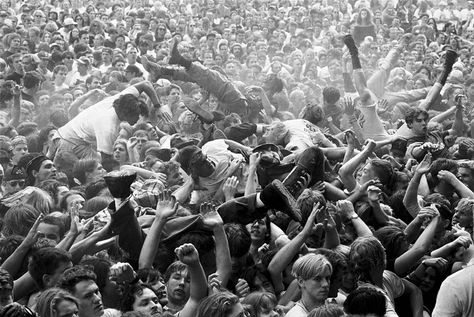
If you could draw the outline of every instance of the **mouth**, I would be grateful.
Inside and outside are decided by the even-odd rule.
[[[98,304],[95,308],[96,311],[103,311],[104,309],[103,305],[101,303],[99,306]]]
[[[180,289],[177,289],[174,291],[175,295],[182,297],[186,296],[185,295],[185,294],[184,290]]]

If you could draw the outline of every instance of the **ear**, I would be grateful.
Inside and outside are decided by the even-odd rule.
[[[39,171],[33,170],[32,171],[32,175],[35,179],[37,176]]]
[[[301,277],[297,277],[297,281],[298,285],[301,289],[304,288],[304,281]]]
[[[50,281],[51,283],[51,278],[49,274],[44,274],[42,277],[42,281],[44,286],[49,286]]]

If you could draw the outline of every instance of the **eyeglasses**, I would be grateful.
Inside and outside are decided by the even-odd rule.
[[[8,184],[13,187],[19,186],[22,187],[25,185],[25,181],[23,180],[10,180],[12,181],[8,181]]]

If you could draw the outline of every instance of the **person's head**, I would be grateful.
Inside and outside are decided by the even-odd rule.
[[[276,317],[280,313],[276,308],[278,302],[274,294],[267,292],[252,292],[243,299],[242,303],[245,307],[249,307],[252,311],[250,316],[257,317],[265,317],[267,316],[272,317]]]
[[[59,206],[62,212],[69,212],[75,210],[80,210],[83,208],[85,200],[84,195],[82,192],[75,190],[71,190],[64,194],[65,195],[61,198]]]
[[[27,176],[26,180],[28,186],[33,185],[37,185],[43,181],[49,179],[54,179],[56,176],[56,169],[53,162],[44,155],[38,155],[29,161],[26,165],[26,170]]]
[[[327,303],[314,309],[306,316],[309,317],[342,317],[346,316],[344,313],[343,309],[337,304],[327,304]]]
[[[209,296],[201,301],[197,310],[197,317],[244,317],[244,309],[237,296],[231,293],[227,292],[219,292]]]
[[[233,223],[225,223],[224,227],[229,244],[229,248],[231,257],[232,265],[233,270],[237,271],[240,267],[250,249],[251,243],[251,238],[250,234],[245,227],[239,224]]]
[[[347,264],[346,260],[343,255],[335,251],[328,249],[320,248],[315,251],[316,254],[320,254],[326,257],[326,259],[330,262],[332,269],[329,291],[328,296],[333,298],[337,297],[338,291],[342,286],[343,281],[344,273],[347,268]]]
[[[28,153],[28,146],[26,137],[20,135],[12,139],[11,145],[12,143],[12,155],[13,153],[12,162],[16,165],[19,161],[19,159],[23,156]]]
[[[382,275],[386,264],[386,256],[384,248],[380,241],[374,237],[359,237],[351,245],[349,256],[349,263],[354,267],[354,272],[358,275],[360,280],[371,283],[373,280],[372,275]]]
[[[458,179],[459,177],[460,181],[472,190],[474,189],[474,164],[473,160],[468,162],[463,162],[459,164],[458,175]]]
[[[289,131],[285,124],[282,122],[275,122],[270,125],[265,132],[263,136],[263,137],[267,143],[273,143],[277,145],[281,144],[283,142]]]
[[[393,187],[396,180],[396,175],[391,164],[387,161],[379,159],[374,159],[365,164],[361,169],[358,178],[361,184],[365,183],[372,179],[378,179],[383,186],[385,190],[391,190]]]
[[[339,89],[338,89],[334,87],[325,87],[323,90],[323,101],[325,105],[325,106],[334,105],[339,101],[341,95]]]
[[[360,287],[348,295],[344,304],[344,310],[348,317],[381,317],[385,316],[386,310],[386,299],[384,294],[379,290],[375,288],[371,287]]]
[[[25,185],[25,175],[22,169],[15,166],[13,167],[10,167],[5,170],[3,179],[4,195],[11,194],[15,193],[23,189]]]
[[[399,228],[395,226],[385,226],[375,231],[374,236],[381,242],[384,247],[386,251],[386,255],[387,259],[392,260],[396,259],[408,250],[409,244],[406,236],[403,231]]]
[[[0,312],[0,316],[5,317],[37,317],[37,314],[34,312],[29,308],[16,302],[12,302],[14,303],[9,304],[3,308]]]
[[[127,141],[124,139],[117,139],[114,144],[113,151],[113,158],[119,162],[120,164],[124,164],[129,161],[128,153],[127,148]]]
[[[451,159],[443,158],[437,158],[431,165],[429,175],[430,175],[434,186],[439,190],[441,194],[451,194],[454,190],[451,184],[446,181],[438,179],[438,173],[443,170],[448,171],[456,175],[458,174],[458,165],[456,161]]]
[[[174,304],[179,306],[184,305],[189,298],[190,294],[190,278],[187,265],[179,261],[175,261],[168,267],[164,275],[164,278],[166,285],[168,301]]]
[[[46,238],[54,241],[58,244],[64,236],[66,230],[65,226],[64,219],[56,216],[50,215],[45,215],[38,226],[37,233],[38,231],[38,238]]]
[[[38,250],[33,253],[30,258],[28,267],[28,271],[38,287],[41,289],[45,289],[56,285],[62,273],[68,268],[72,266],[71,256],[68,252],[58,248],[46,247]]]
[[[153,317],[159,317],[162,315],[163,309],[160,303],[157,295],[151,286],[144,284],[139,283],[133,284],[127,287],[123,296],[121,304],[121,312],[127,312],[131,311],[142,312],[148,314]]]
[[[144,116],[148,116],[148,108],[145,103],[132,94],[125,94],[116,99],[113,103],[113,106],[118,117],[122,121],[127,121],[130,125],[134,125],[138,120],[140,115]]]
[[[310,300],[313,302],[318,302],[322,303],[327,299],[329,292],[330,280],[332,272],[332,268],[330,263],[325,256],[318,254],[308,254],[297,259],[293,265],[292,274],[295,277],[302,292],[302,299]]]
[[[140,153],[144,144],[148,141],[149,141],[148,133],[146,131],[142,130],[138,130],[133,133],[132,138],[135,138],[137,142],[137,151]]]
[[[215,163],[210,160],[202,151],[201,149],[196,146],[191,145],[183,148],[179,151],[178,161],[183,169],[185,171],[194,177],[207,177],[213,174],[215,170]]]
[[[74,165],[72,173],[74,178],[77,179],[78,183],[82,185],[85,185],[96,179],[101,177],[105,174],[105,170],[103,168],[101,163],[96,160],[92,159],[82,159],[77,161]]]
[[[427,128],[428,120],[428,114],[426,110],[417,108],[415,108],[410,110],[407,114],[405,118],[405,121],[408,127],[409,128],[417,135],[424,135],[428,132]]]
[[[36,311],[41,317],[56,317],[77,316],[79,311],[79,303],[77,299],[68,292],[60,288],[53,287],[47,289],[42,292],[38,298],[37,302]]]
[[[464,198],[462,198],[458,203],[454,211],[455,213],[452,220],[453,224],[460,224],[458,225],[464,228],[472,228],[473,226],[473,219],[474,203],[474,199]]]
[[[32,90],[33,94],[34,93],[40,88],[41,81],[42,83],[42,78],[40,74],[38,72],[34,71],[27,71],[24,76],[23,79],[23,86],[27,89]]]
[[[54,67],[53,72],[53,79],[57,85],[60,85],[64,83],[66,79],[66,76],[68,72],[68,70],[67,66],[63,65],[58,65]]]
[[[104,311],[104,307],[102,303],[102,297],[98,287],[95,281],[97,276],[94,273],[83,266],[78,265],[68,269],[63,273],[58,283],[59,287],[68,291],[79,300],[79,317],[102,317]]]
[[[40,212],[31,206],[23,203],[18,203],[13,206],[9,208],[4,217],[3,221],[3,225],[2,232],[4,236],[17,235],[24,237],[26,236],[36,220],[40,214]]]
[[[13,279],[10,273],[4,269],[0,269],[0,309],[12,303],[13,301],[12,290],[13,292]]]

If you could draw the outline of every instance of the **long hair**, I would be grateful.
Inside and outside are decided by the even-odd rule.
[[[57,315],[55,312],[59,304],[63,301],[69,301],[75,303],[78,308],[79,304],[78,300],[71,294],[65,290],[56,287],[54,288],[49,288],[42,292],[38,299],[36,308],[36,312],[42,317],[56,317]]]

